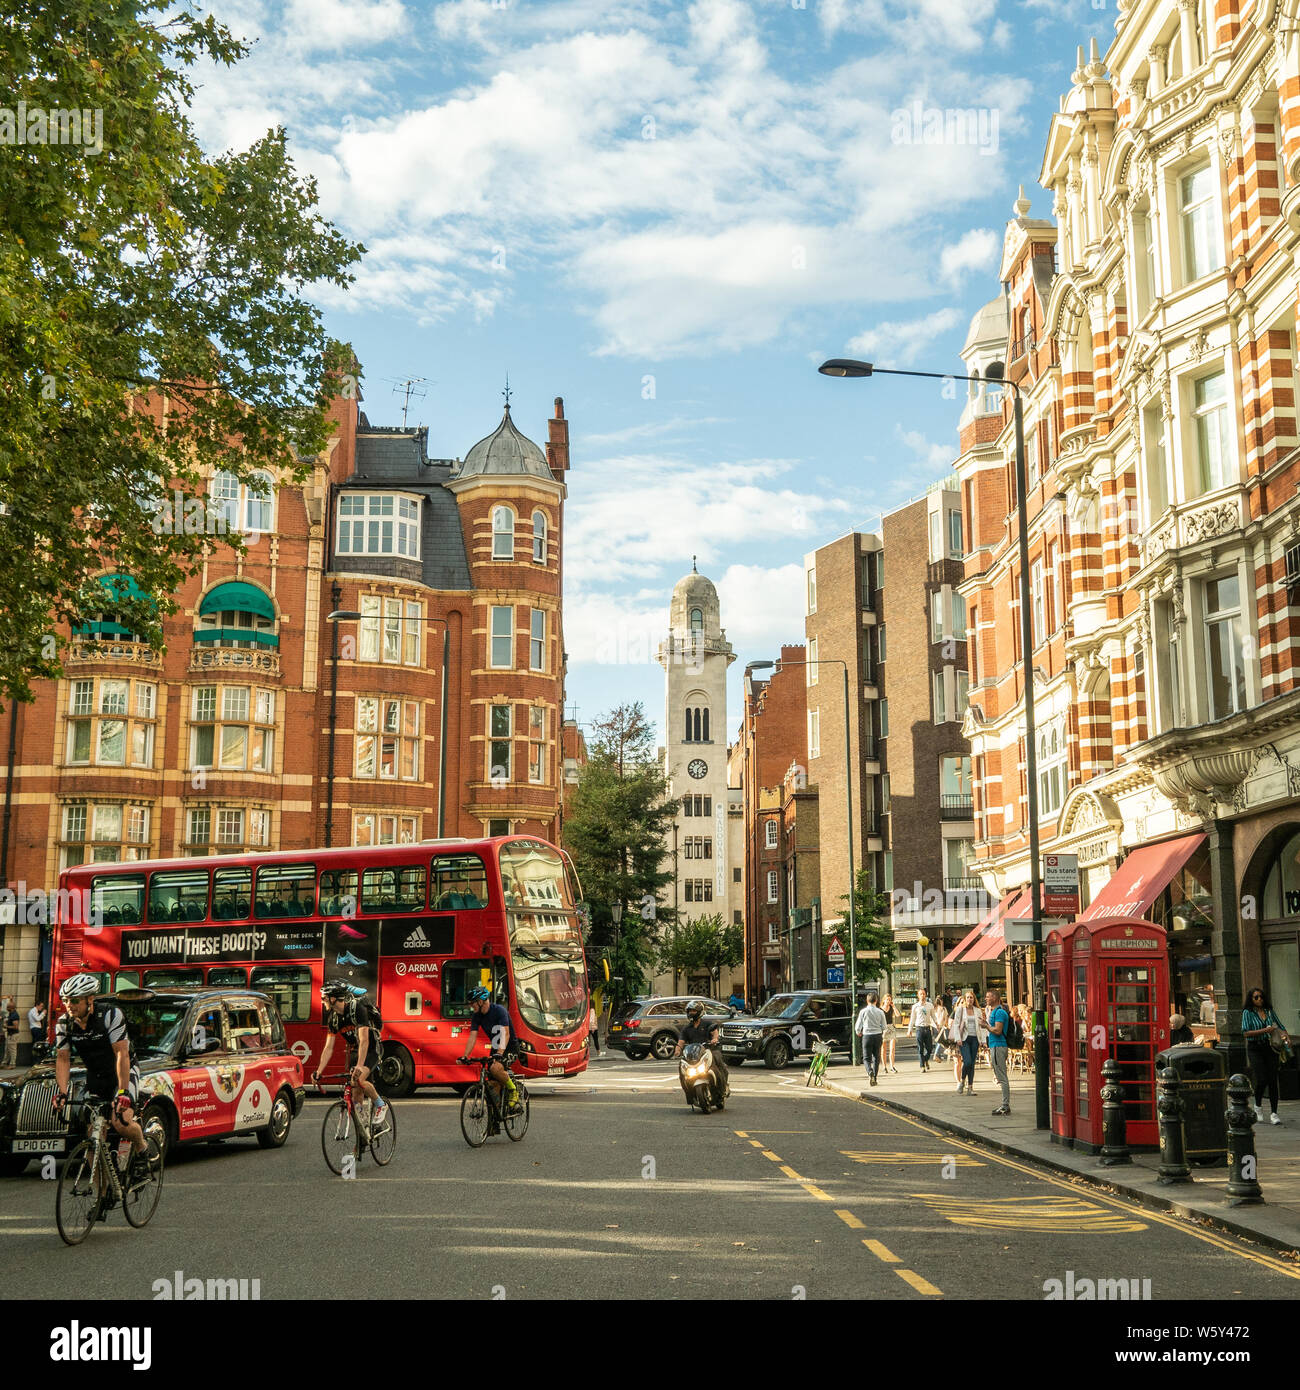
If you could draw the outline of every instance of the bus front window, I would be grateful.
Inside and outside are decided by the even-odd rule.
[[[568,1034],[580,1027],[587,1013],[587,990],[582,939],[561,855],[551,846],[540,841],[518,840],[503,844],[499,852],[502,889],[507,912],[517,1006],[524,1023],[539,1033],[554,1035]]]

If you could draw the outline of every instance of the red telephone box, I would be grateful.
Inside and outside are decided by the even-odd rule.
[[[1121,918],[1078,922],[1050,933],[1045,944],[1051,1056],[1052,1137],[1094,1153],[1102,1147],[1102,1065],[1111,1057],[1120,1064],[1128,1143],[1134,1147],[1158,1148],[1154,1058],[1168,1043],[1169,972],[1164,928],[1142,919]]]

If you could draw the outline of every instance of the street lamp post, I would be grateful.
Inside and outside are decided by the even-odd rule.
[[[445,831],[448,702],[449,624],[447,619],[440,617],[423,617],[417,620],[425,624],[442,624],[444,629],[441,682],[441,705],[437,818],[437,836],[442,839]],[[328,772],[326,846],[330,846],[332,833],[334,762],[334,703],[337,691],[337,624],[346,621],[361,621],[363,616],[360,611],[336,609],[328,614],[327,621],[334,625],[333,654],[334,677],[331,710],[331,735]],[[336,584],[333,601],[338,602],[338,588]]]
[[[848,668],[844,660],[820,657],[818,661],[782,662],[782,666],[818,666],[822,664],[837,664],[842,667],[843,677],[847,820],[846,824],[849,876],[848,910],[850,943],[848,948],[851,1010],[857,1008],[856,979],[856,922],[855,905],[856,883],[853,843],[853,762],[850,738],[850,714]],[[772,661],[757,661],[746,664],[745,675],[754,670],[773,669],[776,663]],[[858,1055],[858,1036],[855,1030],[851,1035],[851,1059],[855,1065],[860,1059]],[[820,938],[814,947],[815,955],[820,957]],[[790,948],[793,952],[793,935],[791,931]],[[820,974],[818,961],[814,967],[816,973]]]
[[[1034,957],[1032,979],[1034,1030],[1036,1127],[1041,1130],[1050,1129],[1050,1110],[1044,974],[1034,690],[1032,614],[1029,569],[1026,468],[1022,395],[1018,385],[1005,376],[1004,363],[990,363],[986,379],[999,381],[1013,390],[1018,527],[1020,619],[1026,738],[1027,808],[1029,836],[1031,910]],[[841,378],[862,378],[882,374],[948,381],[982,381],[976,377],[875,367],[872,363],[848,359],[830,359],[818,369],[821,374]]]
[[[619,967],[619,953],[621,937],[621,922],[623,914],[623,905],[621,901],[612,904],[610,909],[615,931],[615,941],[614,954],[616,971]],[[617,985],[621,985],[623,980],[622,974],[615,974],[613,982]],[[620,1002],[621,989],[616,988],[614,992],[615,996],[615,1003]]]

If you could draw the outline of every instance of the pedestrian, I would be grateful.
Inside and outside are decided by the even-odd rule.
[[[589,1006],[589,1038],[592,1051],[595,1057],[600,1056],[599,1020],[593,1002]]]
[[[973,1083],[976,1062],[984,1031],[983,1013],[977,1003],[974,990],[966,989],[962,1002],[955,1010],[952,1026],[954,1038],[960,1043],[958,1087],[958,1092],[974,1096]]]
[[[33,1047],[44,1042],[46,1034],[45,1025],[46,1007],[43,1001],[38,1001],[28,1012],[27,1018],[32,1039]]]
[[[879,1005],[886,1021],[882,1037],[882,1064],[885,1071],[897,1074],[897,1069],[894,1064],[896,1052],[897,1022],[897,1014],[892,995],[887,993]]]
[[[1199,1021],[1201,1025],[1212,1027],[1216,1026],[1216,1002],[1212,985],[1206,985],[1205,990],[1205,996],[1202,1000],[1200,1007]]]
[[[929,1060],[934,1051],[934,1010],[928,999],[928,991],[923,987],[918,990],[918,999],[910,1011],[907,1032],[909,1036],[915,1034],[917,1041],[920,1070],[926,1073],[929,1069]]]
[[[868,993],[866,1002],[855,1020],[855,1031],[862,1037],[864,1066],[870,1079],[870,1086],[876,1086],[880,1064],[883,1033],[886,1025],[885,1014],[879,1006],[879,996],[875,991]]]
[[[1195,1042],[1195,1036],[1184,1015],[1180,1013],[1175,1013],[1170,1016],[1170,1045],[1190,1044]]]
[[[952,992],[948,986],[944,986],[939,997],[939,1002],[950,1017],[953,1009],[954,1001]]]
[[[1246,1041],[1248,1062],[1254,1088],[1254,1099],[1257,1121],[1263,1122],[1262,1097],[1267,1092],[1271,1108],[1271,1124],[1281,1124],[1278,1112],[1279,1099],[1278,1062],[1289,1052],[1289,1038],[1262,988],[1254,988],[1247,991],[1243,1007],[1241,1029]]]
[[[949,1042],[950,1011],[943,1001],[943,996],[940,996],[933,1009],[935,1048],[934,1059],[939,1062],[945,1061]]]
[[[997,1116],[1011,1115],[1008,1064],[1009,1055],[1007,1037],[1010,1016],[1006,1008],[1001,1004],[999,991],[990,988],[986,993],[986,1020],[990,1061],[995,1076],[1001,1089],[1001,1105],[991,1113]]]
[[[17,1067],[17,1054],[20,1023],[20,1018],[13,996],[7,996],[3,1006],[5,1041],[4,1065],[7,1069]]]

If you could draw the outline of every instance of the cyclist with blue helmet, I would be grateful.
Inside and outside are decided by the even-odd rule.
[[[476,1030],[486,1035],[492,1060],[489,1075],[499,1095],[504,1088],[504,1108],[508,1114],[518,1108],[519,1098],[517,1086],[505,1064],[515,1053],[514,1040],[508,1011],[503,1005],[492,1003],[489,991],[480,985],[469,989],[468,1000],[471,1009],[470,1026],[465,1052],[459,1060],[468,1064]]]

